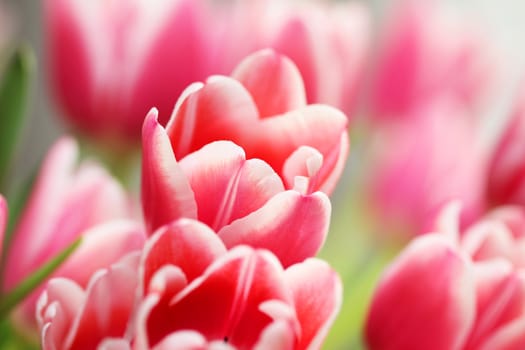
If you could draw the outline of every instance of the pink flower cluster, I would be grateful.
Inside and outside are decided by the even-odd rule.
[[[348,151],[347,118],[341,111],[322,105],[307,105],[302,80],[295,65],[287,58],[268,49],[248,56],[230,76],[212,76],[204,83],[191,84],[182,94],[166,127],[159,124],[157,109],[152,109],[145,119],[142,132],[142,205],[147,239],[144,245],[140,226],[125,240],[134,244],[115,243],[124,227],[110,223],[91,248],[89,238],[97,221],[107,221],[121,204],[110,202],[111,195],[101,195],[108,178],[94,184],[96,176],[83,177],[83,167],[74,178],[80,190],[64,192],[53,206],[41,207],[42,198],[58,198],[59,189],[72,187],[65,179],[48,174],[57,166],[67,168],[74,157],[67,139],[58,144],[38,184],[23,224],[31,225],[42,221],[38,215],[53,217],[48,211],[63,208],[48,228],[68,243],[82,231],[86,239],[68,262],[74,265],[76,273],[65,265],[46,285],[35,309],[44,349],[235,349],[315,349],[320,347],[340,307],[342,295],[341,280],[327,263],[314,257],[324,243],[329,226],[331,206],[327,193],[333,190],[342,172]],[[53,254],[62,246],[49,241],[42,249],[38,261]],[[94,219],[78,227],[74,214]],[[22,244],[40,237],[21,234],[16,237]],[[82,260],[84,250],[89,250],[91,261]],[[12,268],[13,276],[22,277],[14,270],[25,268],[20,265]],[[118,259],[110,250],[119,247]],[[47,230],[42,237],[53,236]],[[76,223],[70,228],[68,219]],[[87,215],[89,207],[94,215]]]
[[[140,143],[140,128],[145,115],[152,106],[156,106],[161,112],[160,122],[164,124],[178,97],[191,82],[205,80],[210,74],[228,74],[247,55],[264,48],[272,48],[292,58],[297,65],[305,82],[308,103],[330,103],[346,111],[353,109],[362,72],[368,43],[368,13],[363,6],[335,6],[327,4],[294,4],[284,1],[237,1],[219,2],[207,0],[150,0],[112,1],[96,0],[87,2],[66,0],[45,0],[45,11],[49,68],[53,91],[66,117],[83,133],[112,145]]]

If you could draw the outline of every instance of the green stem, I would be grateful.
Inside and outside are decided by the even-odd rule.
[[[6,317],[11,311],[15,307],[24,299],[39,285],[55,271],[76,249],[81,244],[81,238],[79,238],[63,250],[57,255],[24,280],[11,291],[6,294],[3,294],[0,299],[0,320]]]

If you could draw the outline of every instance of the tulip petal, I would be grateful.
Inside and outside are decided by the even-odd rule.
[[[243,147],[248,158],[256,158],[263,159],[273,167],[278,173],[282,172],[285,160],[300,146],[309,146],[316,149],[323,154],[323,157],[327,163],[331,153],[340,148],[341,135],[346,135],[347,119],[344,114],[332,107],[321,105],[311,105],[280,115],[262,119],[255,128],[253,122],[237,126],[239,131],[232,140]]]
[[[285,278],[293,293],[296,313],[301,327],[300,340],[295,349],[316,349],[321,347],[323,341],[326,336],[340,309],[342,300],[342,283],[336,272],[326,263],[320,259],[311,258],[300,264],[293,265],[285,271]]]
[[[201,149],[189,155],[180,161],[180,166],[186,174],[193,190],[198,207],[198,219],[207,224],[216,231],[238,218],[243,217],[258,209],[274,195],[284,190],[280,177],[276,174],[270,166],[259,159],[245,160],[244,150],[232,143],[224,141],[219,141],[206,145]]]
[[[145,2],[141,11],[145,12],[148,8],[157,7],[162,19],[148,19],[147,25],[158,27],[157,32],[150,36],[150,47],[143,52],[139,52],[137,56],[142,58],[140,70],[138,79],[132,83],[134,90],[131,95],[129,109],[134,121],[142,123],[144,116],[147,112],[147,108],[154,106],[159,109],[161,117],[160,121],[162,125],[166,125],[167,119],[178,97],[188,85],[196,81],[202,81],[212,73],[209,36],[203,29],[208,23],[204,23],[204,3],[191,0],[163,0],[160,5],[158,0],[155,5]],[[130,131],[140,130],[140,125],[135,124]],[[131,127],[129,121],[122,121],[123,125]],[[140,28],[136,31],[138,36],[143,33]]]
[[[55,278],[49,282],[45,291],[40,297],[37,304],[36,318],[38,323],[42,330],[41,335],[41,339],[44,349],[55,349],[65,342],[70,327],[85,300],[85,294],[81,287],[77,284],[70,280],[61,278]]]
[[[482,262],[475,264],[475,274],[477,285],[477,312],[475,325],[472,330],[466,348],[471,349],[479,348],[482,345],[490,338],[496,336],[499,331],[522,317],[525,304],[525,280],[523,275],[520,275],[514,271],[512,266],[509,262],[502,259],[494,259]]]
[[[148,288],[151,279],[156,270],[163,266],[168,264],[176,266],[182,270],[188,282],[193,281],[196,277],[201,275],[208,266],[218,257],[226,253],[226,249],[221,241],[211,229],[198,221],[187,219],[181,219],[161,228],[149,239],[144,248],[141,266],[141,290]]]
[[[113,265],[108,270],[100,270],[94,274],[86,291],[86,301],[71,328],[66,344],[70,344],[70,348],[96,348],[101,341],[108,337],[124,337],[135,301],[135,291],[138,281],[136,270],[136,266],[138,262],[138,255],[134,255],[132,259]]]
[[[479,349],[482,350],[498,349],[513,350],[520,350],[525,348],[525,320],[522,316],[509,324],[504,326],[482,344]]]
[[[207,342],[205,338],[199,333],[195,331],[185,330],[187,331],[180,331],[172,333],[164,338],[161,342],[154,347],[153,350],[203,350],[207,348]]]
[[[195,280],[183,291],[174,297],[169,305],[160,305],[150,313],[147,324],[149,334],[156,334],[156,338],[150,338],[150,345],[156,345],[161,339],[162,332],[165,336],[174,331],[186,329],[200,332],[208,341],[223,340],[238,348],[248,348],[253,347],[258,335],[271,321],[271,318],[259,310],[259,305],[266,300],[281,300],[288,303],[292,302],[289,295],[284,287],[282,279],[283,275],[282,268],[277,260],[267,252],[254,250],[248,247],[240,247],[234,249],[211,265],[203,275]],[[169,308],[169,313],[162,312],[161,308]],[[156,316],[162,315],[163,319]]]
[[[238,132],[234,125],[251,124],[258,119],[258,112],[249,93],[238,81],[228,77],[215,76],[208,79],[206,84],[200,89],[186,96],[184,101],[178,102],[179,108],[174,113],[167,126],[167,132],[170,138],[175,156],[181,158],[213,141],[222,140],[233,140]]]
[[[157,228],[174,220],[182,217],[197,218],[197,207],[191,187],[173,155],[170,143],[165,131],[159,124],[157,120],[157,111],[153,108],[145,119],[143,131],[142,190],[142,204],[147,227],[150,234]]]
[[[473,324],[475,313],[475,293],[471,270],[467,262],[450,243],[447,237],[436,234],[428,234],[413,241],[393,263],[383,276],[374,294],[366,325],[366,338],[368,346],[373,349],[460,349],[465,341],[469,331]]]
[[[52,86],[55,94],[60,97],[65,110],[65,114],[71,117],[75,116],[81,128],[89,130],[100,123],[94,123],[92,117],[96,116],[86,103],[93,98],[93,83],[90,78],[93,73],[89,61],[89,57],[83,37],[82,29],[77,18],[74,14],[73,2],[65,0],[49,0],[44,2],[44,6],[46,22],[46,28],[48,35],[48,59]]]
[[[218,234],[228,248],[245,243],[253,247],[267,249],[273,252],[285,267],[315,255],[324,243],[328,230],[331,207],[328,197],[320,192],[305,196],[295,191],[286,191],[274,196],[261,208],[245,217],[235,221],[221,229]]]
[[[130,342],[124,339],[114,338],[108,338],[104,340],[103,340],[97,348],[97,350],[131,350]]]
[[[257,107],[261,118],[282,114],[286,112],[306,105],[306,100],[305,91],[302,78],[296,66],[290,59],[271,50],[262,50],[250,56],[244,60],[236,67],[231,76],[235,79],[242,83],[251,95]]]

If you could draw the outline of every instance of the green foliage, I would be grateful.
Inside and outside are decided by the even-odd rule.
[[[9,167],[23,124],[29,92],[30,82],[35,69],[35,60],[32,52],[29,47],[22,46],[13,55],[9,61],[2,80],[0,83],[0,181],[0,191],[5,193],[5,182]]]

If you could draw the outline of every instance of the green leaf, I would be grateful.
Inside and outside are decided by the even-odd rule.
[[[46,263],[31,275],[24,280],[10,292],[1,296],[0,299],[0,320],[6,317],[14,307],[30,294],[31,292],[54,272],[76,249],[81,244],[81,237],[80,237],[67,247],[56,256]]]
[[[0,129],[0,191],[5,193],[5,182],[9,167],[18,139],[23,124],[26,108],[31,78],[35,69],[35,60],[32,52],[29,47],[23,46],[18,49],[13,55],[9,61],[2,81],[0,84],[0,122],[2,126]]]

